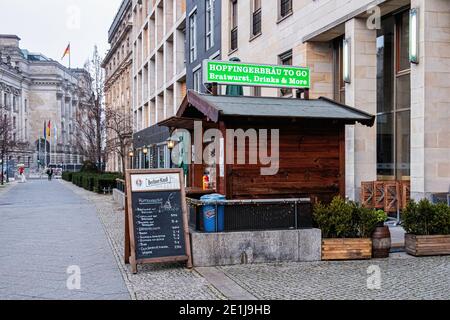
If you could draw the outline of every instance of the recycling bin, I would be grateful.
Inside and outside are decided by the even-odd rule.
[[[224,205],[217,204],[218,201],[223,201],[227,199],[224,195],[216,194],[206,195],[201,197],[200,199],[203,203],[202,209],[204,230],[206,233],[223,232],[224,230]]]

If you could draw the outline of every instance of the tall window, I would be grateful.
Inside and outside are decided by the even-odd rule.
[[[231,0],[231,24],[230,45],[230,50],[236,50],[238,47],[238,10],[237,6],[238,6],[237,0]]]
[[[292,0],[279,0],[279,17],[280,19],[285,17],[291,14],[292,12]]]
[[[260,34],[262,29],[262,17],[261,0],[252,0],[253,7],[252,8],[252,36],[255,36]]]
[[[377,46],[377,119],[377,172],[381,179],[387,179],[408,180],[410,175],[411,117],[410,105],[411,95],[411,84],[409,54],[409,13],[406,11],[394,16],[382,20],[382,29],[378,31]]]
[[[195,12],[190,16],[189,21],[190,41],[190,63],[194,62],[197,58],[197,12]]]
[[[343,73],[343,46],[344,36],[337,38],[333,41],[334,52],[333,56],[334,64],[334,75],[333,79],[334,83],[334,100],[340,103],[345,103],[345,85]]]
[[[213,47],[214,43],[214,0],[206,0],[206,50],[208,50]]]
[[[292,50],[290,50],[284,53],[279,56],[279,63],[282,65],[293,65],[293,55]],[[280,90],[280,95],[283,97],[289,97],[293,95],[293,90],[291,89],[286,89],[284,88]]]
[[[200,92],[201,90],[201,69],[199,69],[193,72],[193,87],[194,91]]]

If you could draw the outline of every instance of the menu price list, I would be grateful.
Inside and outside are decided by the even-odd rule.
[[[186,255],[185,248],[184,233],[180,192],[152,192],[150,193],[135,193],[132,200],[134,217],[135,238],[137,259],[148,259],[175,256],[182,256]]]

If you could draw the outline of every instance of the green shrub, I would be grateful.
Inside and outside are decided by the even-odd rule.
[[[73,173],[71,172],[63,172],[62,175],[62,179],[66,181],[72,182],[72,177]]]
[[[329,205],[319,204],[315,205],[313,215],[315,224],[322,230],[322,234],[324,238],[366,238],[370,237],[379,221],[379,216],[375,210],[364,208],[353,202],[347,202],[340,197],[335,197]]]
[[[95,175],[91,174],[83,174],[82,177],[82,187],[87,190],[89,191],[93,191],[94,183],[94,179]]]
[[[107,174],[95,175],[94,178],[93,187],[93,191],[99,193],[103,193],[104,189],[106,190],[110,189],[111,191],[116,185],[116,179],[121,177],[121,175],[117,173],[105,173]]]
[[[428,199],[424,199],[417,203],[413,201],[409,202],[406,208],[403,212],[402,221],[403,219],[403,227],[407,233],[418,235],[446,235],[450,234],[450,207],[443,203],[437,204],[432,204]]]

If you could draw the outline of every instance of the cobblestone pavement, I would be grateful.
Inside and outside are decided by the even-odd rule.
[[[202,277],[198,272],[184,268],[182,264],[155,264],[138,266],[139,273],[135,275],[129,271],[129,267],[125,265],[123,261],[124,245],[124,211],[119,208],[109,196],[100,195],[86,191],[71,184],[66,182],[61,182],[76,193],[91,201],[95,206],[113,247],[121,271],[122,271],[128,287],[134,299],[141,300],[212,300],[226,299],[225,297]]]
[[[259,299],[324,299],[328,300],[345,299],[366,300],[383,299],[424,299],[429,300],[450,299],[450,257],[413,258],[404,254],[392,254],[390,259],[363,261],[295,263],[222,267],[220,269],[236,282]],[[381,272],[381,290],[369,290],[367,286],[367,280],[373,273],[368,274],[368,268],[373,265],[378,266]]]
[[[96,213],[95,207],[63,186],[58,181],[30,180],[25,184],[18,184],[0,194],[0,299],[130,299],[129,293],[115,262],[113,254]],[[71,274],[67,273],[69,266],[79,266],[81,274],[81,290],[68,290],[67,281]]]
[[[228,288],[222,292],[231,292],[234,285],[257,299],[382,299],[428,299],[433,300],[450,299],[450,257],[415,258],[402,253],[391,254],[391,259],[363,261],[269,264],[220,267],[209,270],[208,274],[223,274],[231,280],[232,284],[226,283]],[[84,190],[66,182],[59,182],[79,196],[91,202],[96,208],[116,257],[116,261],[122,273],[133,299],[225,299],[229,298],[215,287],[196,270],[190,271],[181,265],[171,264],[139,266],[139,273],[134,276],[123,262],[124,224],[124,213],[112,200],[110,196],[98,195]],[[381,273],[381,290],[368,290],[367,281],[372,274],[368,274],[369,266],[377,266]],[[211,283],[223,283],[223,278]]]

